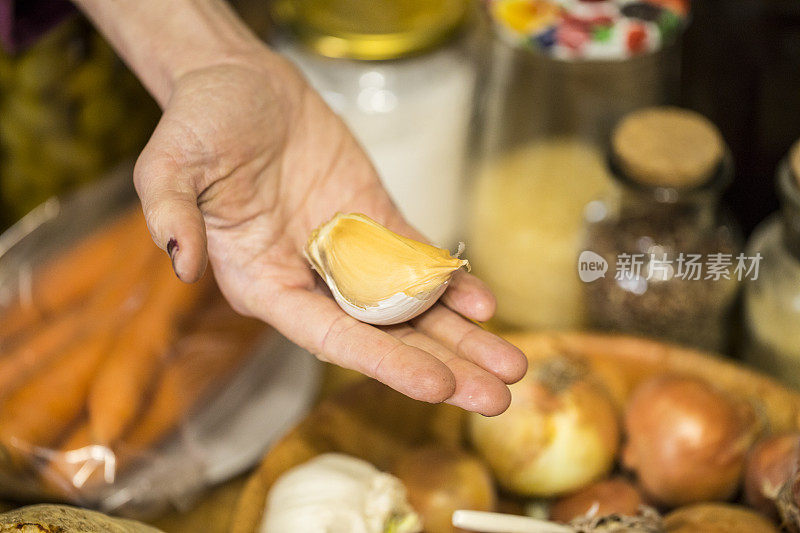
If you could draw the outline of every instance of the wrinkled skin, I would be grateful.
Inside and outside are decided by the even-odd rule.
[[[171,254],[177,275],[188,283],[199,279],[208,259],[224,294],[238,312],[264,320],[321,359],[362,372],[414,398],[430,402],[446,402],[490,416],[504,411],[511,400],[507,385],[523,377],[527,362],[519,350],[467,320],[485,321],[492,316],[496,304],[489,290],[475,277],[459,271],[439,304],[410,323],[378,329],[347,316],[333,301],[301,253],[310,232],[338,212],[362,212],[402,234],[422,239],[404,220],[390,200],[368,158],[342,122],[286,61],[264,48],[245,56],[186,72],[177,79],[157,129],[136,164],[135,182],[154,241]]]

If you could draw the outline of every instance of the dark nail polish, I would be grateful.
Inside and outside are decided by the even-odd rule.
[[[167,252],[170,257],[170,258],[174,260],[174,254],[179,248],[177,242],[174,238],[170,238],[167,244]]]
[[[180,276],[177,271],[175,267],[175,255],[179,248],[178,244],[175,238],[170,238],[167,244],[167,251],[171,260],[173,269],[177,278],[180,279]]]

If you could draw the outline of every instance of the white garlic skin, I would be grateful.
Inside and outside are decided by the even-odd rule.
[[[402,533],[416,533],[421,531],[419,519],[407,503],[405,489],[401,481],[392,475],[381,472],[368,462],[344,454],[326,453],[291,469],[277,480],[268,494],[265,513],[260,533],[384,533],[387,524],[392,517],[399,516],[404,518]]]
[[[437,290],[422,297],[409,296],[401,292],[379,302],[376,306],[360,307],[351,303],[341,295],[336,285],[329,277],[325,276],[326,282],[339,306],[349,315],[360,321],[374,325],[392,325],[408,321],[423,313],[436,303],[447,288],[447,282],[443,283]]]

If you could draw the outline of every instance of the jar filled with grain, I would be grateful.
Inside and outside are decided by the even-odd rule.
[[[730,313],[740,279],[746,275],[749,264],[740,251],[740,236],[733,223],[720,212],[720,193],[732,177],[732,163],[722,136],[712,123],[699,114],[678,108],[662,107],[639,111],[626,116],[613,131],[608,166],[616,186],[612,194],[590,203],[586,211],[586,241],[578,266],[591,326],[606,330],[652,336],[675,342],[718,351],[727,348]]]
[[[746,336],[744,357],[749,363],[786,381],[796,387],[800,386],[800,141],[798,141],[784,162],[780,165],[777,175],[778,191],[783,210],[764,221],[754,232],[748,244],[747,255],[761,258],[758,276],[746,284],[744,291],[744,317]]]

